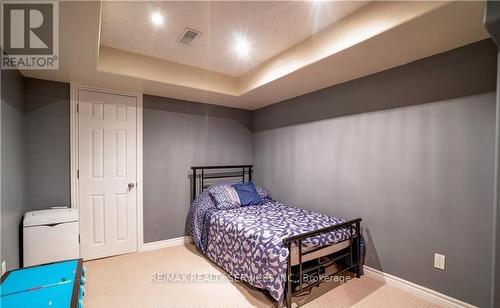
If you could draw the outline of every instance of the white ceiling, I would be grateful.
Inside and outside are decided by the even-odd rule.
[[[325,28],[333,23],[366,5],[368,1],[236,1],[215,2],[201,1],[196,2],[184,1],[122,2],[109,1],[103,2],[101,20],[101,45],[156,58],[188,65],[233,76],[240,76],[256,66]],[[232,51],[235,34],[241,34],[247,37],[251,43],[251,53],[247,60],[239,58]],[[189,45],[183,45],[177,42],[186,27],[202,31],[200,35]],[[152,12],[161,12],[165,19],[164,24],[160,26],[154,26],[150,20]]]
[[[237,77],[158,58],[138,54],[100,45],[102,7],[103,3],[94,1],[61,1],[59,9],[59,70],[23,70],[22,74],[27,77],[82,84],[104,88],[169,97],[185,100],[250,109],[255,109],[330,86],[372,74],[490,37],[483,27],[484,1],[373,1],[310,37],[263,62],[242,75]],[[283,12],[275,16],[287,15]],[[130,42],[134,40],[130,32]]]

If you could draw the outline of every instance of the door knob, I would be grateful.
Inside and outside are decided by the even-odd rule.
[[[133,183],[129,183],[128,186],[129,190],[130,190],[135,187],[135,184]]]

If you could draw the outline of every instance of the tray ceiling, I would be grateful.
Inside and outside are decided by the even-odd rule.
[[[182,48],[175,53],[176,59],[168,60],[127,50],[102,45],[105,39],[101,37],[106,6],[114,3],[91,1],[60,1],[59,26],[60,64],[58,70],[22,70],[23,75],[34,78],[77,83],[118,90],[140,92],[147,94],[248,109],[255,109],[330,86],[382,71],[442,52],[482,40],[489,37],[483,26],[484,1],[375,1],[361,7],[333,23],[325,21],[321,30],[293,45],[290,38],[281,40],[274,38],[274,31],[283,31],[270,25],[275,21],[268,21],[268,41],[276,40],[280,42],[274,51],[262,56],[259,61],[239,71],[235,71],[229,57],[220,55],[214,58],[227,59],[223,67],[215,60],[206,60],[215,51],[198,53],[199,64],[194,63],[191,55],[185,55]],[[252,21],[260,18],[275,19],[278,26],[280,20],[292,20],[285,16],[289,10],[279,11],[279,6],[296,8],[303,7],[307,11],[312,3],[252,3],[246,10],[258,12],[275,11],[269,15],[254,14]],[[193,8],[202,7],[224,7],[222,2],[192,4]],[[179,22],[179,28],[194,27],[203,32],[201,37],[215,30],[206,31],[197,25]],[[137,1],[118,5],[135,5],[148,7],[159,3]],[[164,11],[166,32],[174,26],[168,24],[176,19]],[[295,40],[319,29],[309,25]],[[133,29],[124,32],[135,46]],[[225,16],[223,8],[218,8],[220,16]],[[132,26],[136,24],[132,19],[126,19]],[[166,7],[181,4],[163,3]],[[288,26],[283,26],[287,33],[292,32]],[[240,10],[233,7],[229,10],[233,13]],[[177,17],[181,21],[194,19]],[[195,9],[190,9],[189,14],[194,14]],[[232,73],[220,73],[226,69]],[[150,7],[151,12],[159,8]],[[257,28],[261,23],[254,21]],[[185,56],[185,64],[180,59]],[[214,69],[203,65],[213,65]],[[172,35],[171,40],[179,38]],[[136,11],[132,8],[125,11]]]
[[[233,76],[239,76],[261,63],[316,33],[367,4],[367,1],[228,1],[219,2],[199,1],[159,1],[147,2],[103,1],[101,23],[101,45],[156,58],[188,65]],[[249,40],[250,50],[248,57],[241,58],[235,55],[232,47],[237,36],[244,36]],[[202,32],[188,45],[179,44],[179,39],[186,27]],[[161,25],[155,26],[151,21],[151,15],[158,12],[165,19]]]

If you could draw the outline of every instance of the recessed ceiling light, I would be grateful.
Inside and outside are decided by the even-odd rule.
[[[158,26],[163,24],[164,20],[164,17],[158,12],[156,12],[152,14],[151,19],[152,23]]]
[[[250,53],[251,49],[250,43],[247,38],[242,35],[237,35],[236,34],[235,39],[233,46],[233,50],[238,56],[243,57],[248,57]]]

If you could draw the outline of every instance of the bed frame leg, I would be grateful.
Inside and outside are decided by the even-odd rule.
[[[356,278],[360,278],[361,276],[361,268],[362,264],[361,259],[361,236],[360,223],[358,222],[357,221],[355,225],[356,231],[356,259],[355,276]]]
[[[292,308],[292,299],[291,299],[292,297],[290,293],[292,293],[287,291],[286,294],[286,302],[285,304],[286,308]]]
[[[360,270],[359,269],[359,265],[357,265],[356,268],[355,273],[355,277],[357,278],[361,278]]]
[[[292,280],[291,269],[292,266],[291,261],[291,243],[288,243],[288,249],[289,253],[287,261],[287,268],[286,285],[285,296],[286,304],[286,308],[292,308],[292,283],[291,278]]]

